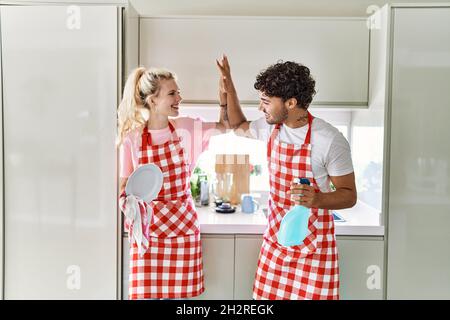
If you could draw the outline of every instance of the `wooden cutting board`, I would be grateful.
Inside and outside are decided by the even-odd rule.
[[[245,193],[249,193],[250,179],[250,171],[249,154],[217,154],[216,159],[215,170],[217,179],[219,184],[225,182],[221,181],[226,173],[233,173],[232,184],[230,188],[229,187],[229,192],[225,192],[224,196],[229,197],[231,204],[240,204],[241,199],[241,195]]]

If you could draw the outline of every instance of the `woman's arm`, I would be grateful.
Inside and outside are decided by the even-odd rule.
[[[119,195],[121,195],[125,190],[126,185],[128,178],[120,178],[119,187]]]
[[[223,79],[220,76],[219,81],[219,106],[220,104],[219,120],[216,124],[215,128],[217,132],[215,133],[218,134],[225,133],[227,129],[231,129],[229,122],[227,111],[227,93],[226,93]]]
[[[217,122],[211,123],[207,123],[205,124],[209,127],[213,127],[214,129],[210,136],[226,133],[227,129],[231,129],[227,113],[227,95],[225,91],[223,80],[222,78],[219,78],[219,103],[220,107],[219,116],[219,121]]]
[[[239,128],[243,123],[248,122],[244,114],[240,105],[238,97],[234,84],[232,80],[230,66],[227,58],[224,54],[220,61],[216,60],[217,66],[220,72],[221,81],[223,89],[222,90],[226,93],[227,109],[227,115],[230,127],[234,129]]]
[[[119,147],[119,197],[125,190],[125,188],[128,178],[132,173],[134,169],[133,159],[132,152],[132,146],[131,142],[127,136]]]

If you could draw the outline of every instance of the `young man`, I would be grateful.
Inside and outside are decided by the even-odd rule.
[[[222,90],[227,93],[227,114],[230,124],[237,134],[267,142],[267,155],[270,178],[270,188],[268,226],[265,232],[258,263],[253,292],[253,299],[339,299],[339,281],[338,258],[333,216],[330,210],[349,208],[355,205],[357,198],[350,148],[348,142],[338,130],[323,120],[312,116],[308,111],[309,106],[315,93],[315,83],[307,67],[291,61],[277,63],[269,67],[258,75],[254,86],[260,95],[259,109],[265,116],[255,121],[248,121],[242,111],[232,79],[228,61],[225,56],[217,62],[223,82]],[[308,223],[308,234],[301,245],[287,247],[278,243],[277,236],[282,218],[292,207],[296,203],[312,209]],[[294,178],[308,178],[312,185],[294,185]],[[331,190],[330,181],[335,186],[335,192]]]

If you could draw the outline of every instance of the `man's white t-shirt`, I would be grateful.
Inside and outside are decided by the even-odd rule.
[[[322,192],[330,192],[330,176],[341,176],[349,174],[354,171],[352,162],[350,146],[348,142],[339,130],[320,118],[315,117],[312,124],[311,141],[311,162],[313,175],[319,187]],[[291,144],[301,145],[304,143],[308,128],[308,125],[298,128],[291,128],[283,124],[280,130],[279,139],[283,142]],[[274,127],[275,126],[267,123],[265,117],[260,118],[260,119],[250,122],[250,131],[253,137],[263,141],[267,143]]]

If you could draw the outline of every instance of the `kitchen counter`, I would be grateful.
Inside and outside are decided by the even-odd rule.
[[[252,214],[245,213],[241,212],[239,205],[235,213],[227,214],[216,213],[213,206],[201,206],[197,208],[202,234],[263,234],[267,224],[267,220],[262,208]],[[384,226],[380,226],[380,213],[362,202],[359,201],[353,208],[341,210],[333,210],[345,219],[345,221],[335,221],[336,235],[359,236],[384,236]]]

